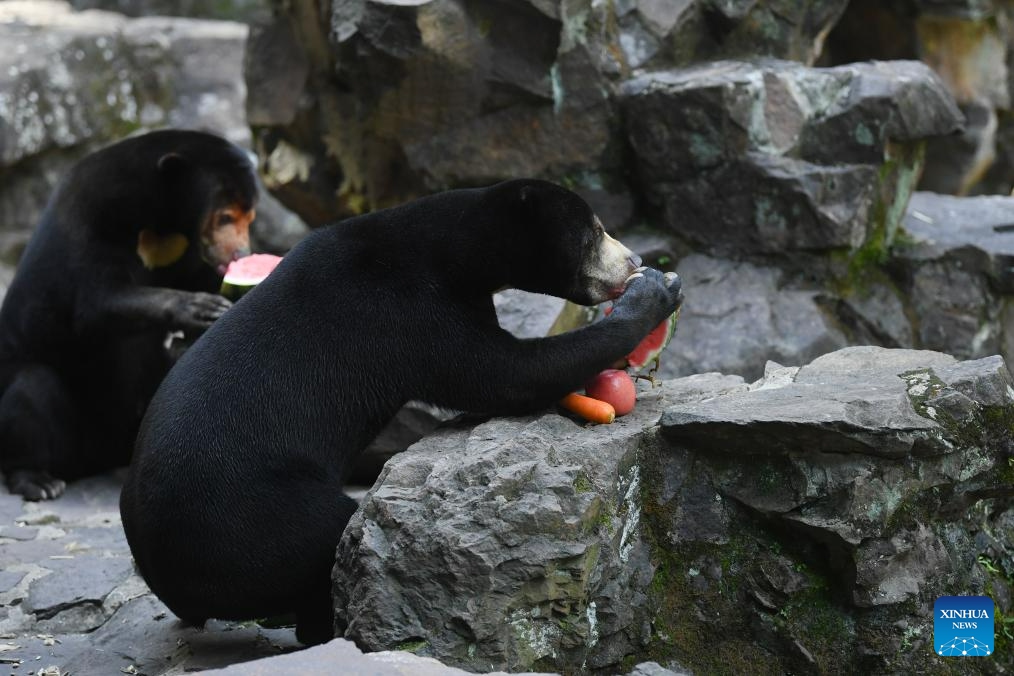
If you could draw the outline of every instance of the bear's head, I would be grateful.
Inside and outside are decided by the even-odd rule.
[[[158,158],[144,169],[151,172],[149,203],[152,207],[150,222],[145,223],[138,236],[138,255],[148,269],[166,268],[167,272],[192,274],[195,269],[206,267],[221,277],[230,262],[249,253],[249,230],[258,196],[254,167],[246,152],[218,136],[197,132],[170,130],[150,133],[137,139],[151,141]]]
[[[606,232],[604,226],[588,204],[574,192],[546,181],[522,180],[500,184],[515,194],[519,213],[514,214],[519,230],[516,241],[527,243],[526,263],[519,266],[511,285],[519,289],[558,296],[582,305],[594,305],[617,297],[622,293],[626,279],[641,265],[641,258]]]

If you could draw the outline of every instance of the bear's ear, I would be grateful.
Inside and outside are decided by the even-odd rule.
[[[174,175],[180,172],[186,166],[187,162],[183,156],[174,152],[164,154],[160,157],[157,163],[157,167],[160,172],[169,175]]]

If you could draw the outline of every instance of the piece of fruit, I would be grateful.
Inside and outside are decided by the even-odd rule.
[[[591,422],[604,424],[613,423],[616,413],[612,405],[604,401],[576,393],[572,393],[560,400],[560,405],[569,411],[578,415]]]
[[[231,300],[236,301],[251,289],[262,281],[271,273],[281,260],[279,256],[268,254],[251,254],[230,263],[224,276],[220,293]]]
[[[649,333],[627,357],[619,363],[617,367],[629,367],[639,371],[650,365],[654,368],[658,367],[659,356],[669,343],[675,333],[681,307]],[[611,306],[604,309],[604,314],[608,316],[612,310]]]
[[[613,407],[617,416],[624,416],[633,410],[636,400],[636,389],[632,380],[625,371],[614,369],[608,369],[601,372],[586,384],[585,391],[587,396],[606,402]]]
[[[639,371],[649,365],[657,368],[659,356],[669,343],[675,332],[680,309],[676,311],[649,333],[627,357],[628,366]]]

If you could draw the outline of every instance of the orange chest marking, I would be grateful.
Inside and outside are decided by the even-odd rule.
[[[166,235],[161,235],[149,229],[144,229],[139,233],[136,252],[146,269],[151,269],[168,266],[177,261],[182,257],[189,245],[187,237],[179,233],[170,233]]]

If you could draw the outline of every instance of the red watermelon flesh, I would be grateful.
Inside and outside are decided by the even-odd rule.
[[[266,278],[274,269],[283,258],[270,254],[252,254],[245,257],[232,261],[227,268],[222,285],[221,294],[229,298],[236,300]]]
[[[657,365],[657,358],[669,343],[675,333],[679,311],[677,310],[648,334],[627,357],[628,364],[632,368],[640,370],[649,365]]]
[[[650,365],[657,366],[658,357],[672,339],[676,329],[680,308],[650,332],[626,358],[626,366],[638,370]],[[606,315],[611,314],[612,306],[603,310]]]
[[[250,285],[258,283],[269,275],[281,260],[280,256],[268,254],[252,254],[233,261],[228,265],[225,276],[225,280],[232,284]]]

